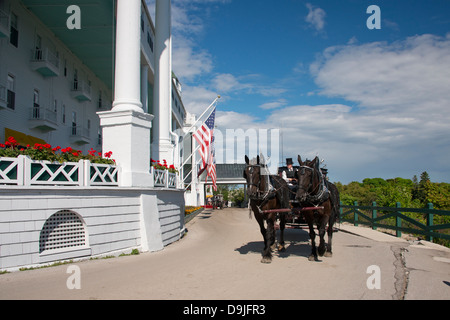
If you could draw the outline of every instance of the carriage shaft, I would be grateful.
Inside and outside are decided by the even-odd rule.
[[[263,214],[274,213],[285,213],[293,211],[293,212],[298,211],[304,211],[319,210],[323,210],[324,208],[323,206],[319,206],[317,207],[304,207],[300,209],[277,209],[263,210],[262,212]]]

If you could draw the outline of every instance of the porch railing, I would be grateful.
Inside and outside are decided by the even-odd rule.
[[[0,157],[0,185],[36,186],[40,185],[63,186],[119,186],[119,167],[113,165],[92,163],[88,160],[81,160],[77,162],[66,162],[62,163],[46,161],[40,161],[32,160],[26,156],[19,156],[15,158]]]
[[[177,174],[175,173],[170,172],[167,170],[163,170],[157,169],[152,166],[151,167],[151,174],[153,178],[154,186],[155,187],[173,188],[173,189],[177,188],[178,180]]]

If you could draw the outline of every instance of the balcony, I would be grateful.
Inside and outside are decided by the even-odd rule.
[[[73,81],[71,91],[71,97],[80,101],[91,101],[91,86],[87,83],[83,81]]]
[[[80,126],[73,126],[69,128],[70,140],[71,143],[82,145],[85,144],[90,144],[91,142],[90,134],[90,130],[84,127]]]
[[[57,122],[57,113],[51,110],[45,108],[39,107],[41,106],[35,104],[30,110],[30,117],[28,123],[30,129],[38,129],[44,132],[48,132],[50,131],[57,130],[58,127]]]
[[[0,11],[0,38],[4,38],[9,37],[10,32],[9,27],[9,15],[5,12],[1,10]]]
[[[5,86],[0,84],[0,110],[3,109],[5,109],[7,106],[7,91]]]
[[[47,48],[42,49],[38,49],[32,50],[31,65],[32,69],[40,73],[45,77],[53,77],[59,75],[59,59],[57,55],[56,55]]]

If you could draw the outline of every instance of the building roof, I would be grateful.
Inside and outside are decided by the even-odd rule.
[[[226,184],[228,183],[233,184],[243,184],[247,181],[243,178],[243,174],[246,164],[216,164],[217,183]]]

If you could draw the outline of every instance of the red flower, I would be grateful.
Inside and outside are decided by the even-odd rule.
[[[8,143],[9,142],[13,145],[17,145],[17,142],[14,137],[10,136],[11,137],[8,137],[7,141],[8,139]]]
[[[75,153],[74,151],[73,156],[78,157],[79,155],[76,151]]]
[[[43,147],[43,148],[50,149],[51,149],[51,145],[47,143],[48,144],[44,144]]]
[[[0,143],[0,146],[1,148],[5,148],[5,145]]]
[[[104,154],[106,155],[103,155],[107,158],[110,158],[112,156],[112,152],[110,151]]]

